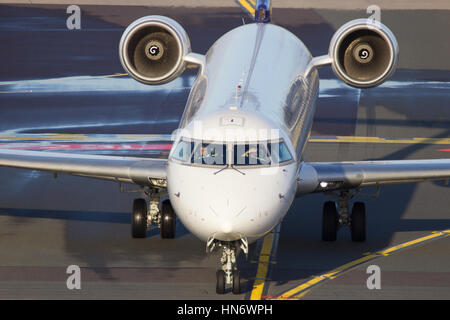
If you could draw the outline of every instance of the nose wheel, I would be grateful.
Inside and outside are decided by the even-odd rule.
[[[226,283],[226,276],[224,271],[222,270],[218,270],[216,273],[216,293],[219,294],[223,294],[225,293]]]
[[[232,293],[235,294],[239,294],[241,293],[240,278],[240,274],[238,270],[234,270],[233,272],[232,287]]]

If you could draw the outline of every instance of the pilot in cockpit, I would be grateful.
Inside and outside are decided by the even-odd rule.
[[[260,156],[258,156],[258,151],[256,146],[251,146],[242,156],[242,158],[245,159],[245,163],[248,164],[252,165],[253,164],[266,164],[268,161],[268,159]]]

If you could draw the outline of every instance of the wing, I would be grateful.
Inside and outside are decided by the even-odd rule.
[[[38,170],[49,171],[55,173],[62,173],[81,176],[131,183],[143,186],[152,186],[165,187],[167,159],[150,159],[134,157],[128,157],[75,154],[34,151],[6,150],[0,150],[0,166]]]
[[[316,192],[321,192],[337,190],[346,190],[375,185],[417,182],[436,180],[446,180],[450,179],[450,159],[437,159],[435,160],[409,160],[387,161],[367,161],[345,162],[306,162],[301,165],[297,178],[297,195]]]

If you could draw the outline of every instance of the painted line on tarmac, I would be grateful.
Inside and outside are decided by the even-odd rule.
[[[309,139],[309,142],[326,143],[371,143],[394,144],[428,144],[445,145],[450,144],[450,138],[404,138],[382,137],[375,137],[353,136],[333,136],[329,137],[325,136],[314,136]]]
[[[128,73],[124,73],[120,74],[118,74],[104,75],[98,77],[106,78],[115,77],[119,77],[128,76]]]
[[[256,4],[254,0],[235,0],[236,4],[243,9],[244,12],[246,13],[253,19],[255,15],[255,8]]]
[[[0,149],[17,150],[51,150],[72,151],[76,150],[83,151],[97,151],[101,150],[118,151],[144,151],[153,150],[166,151],[170,151],[172,144],[160,144],[162,143],[153,144],[143,143],[145,144],[133,143],[124,143],[116,144],[106,143],[108,144],[91,143],[87,144],[83,143],[46,144],[30,143],[0,143]]]
[[[413,247],[427,242],[445,238],[450,236],[450,229],[446,230],[440,231],[433,231],[431,234],[406,242],[381,250],[375,253],[365,253],[363,257],[359,258],[326,273],[316,276],[305,282],[273,298],[273,300],[296,300],[300,299],[309,293],[315,287],[325,282],[336,278],[362,264],[379,258],[388,256],[398,252],[404,249]]]
[[[120,73],[116,74],[100,75],[89,76],[85,76],[63,77],[59,78],[43,79],[25,80],[21,81],[12,81],[0,82],[0,87],[3,86],[16,85],[26,83],[37,83],[42,81],[51,82],[61,82],[68,81],[85,80],[89,78],[102,78],[121,77],[128,76],[128,73]],[[13,91],[10,91],[6,92],[2,91],[1,93],[13,93]],[[23,90],[26,91],[32,91],[30,90]]]
[[[149,145],[148,143],[160,142],[161,149],[166,150],[170,150],[173,142],[173,136],[169,134],[25,134],[6,132],[0,135],[0,148],[13,149],[23,149],[56,150],[63,149],[92,150],[123,150],[140,149],[153,150],[159,146]],[[406,144],[450,145],[450,138],[393,138],[371,137],[338,136],[334,137],[322,136],[314,136],[308,141],[314,143],[355,143]],[[437,152],[450,152],[450,149],[438,149]],[[104,145],[99,145],[98,143],[112,144],[110,146]],[[98,144],[91,145],[87,144],[89,142]],[[145,144],[137,144],[140,142]]]
[[[78,140],[88,141],[92,140],[93,141],[131,141],[148,141],[161,140],[159,141],[171,140],[171,134],[137,134],[133,135],[127,134],[52,134],[0,134],[0,140],[18,140],[39,141],[41,140],[68,141],[74,142]],[[450,145],[450,138],[403,138],[381,137],[342,136],[311,136],[308,142],[319,143],[370,143],[393,144],[425,144],[446,145]],[[438,151],[450,151],[450,149],[442,149]]]
[[[156,141],[172,141],[172,135],[168,134],[150,134],[146,135],[132,134],[0,134],[0,141],[50,141],[55,142],[59,141],[68,142],[132,142],[141,141],[145,142]]]
[[[250,300],[261,300],[263,294],[265,283],[266,282],[270,264],[275,262],[271,259],[275,250],[278,240],[281,224],[279,224],[274,230],[265,236],[263,242],[261,250],[259,254],[256,276],[250,296]]]

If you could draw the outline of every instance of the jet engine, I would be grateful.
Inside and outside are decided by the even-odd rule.
[[[122,36],[120,41],[119,50],[120,59],[123,67],[134,79],[145,84],[154,85],[164,84],[173,80],[181,74],[186,69],[186,63],[184,57],[191,52],[190,42],[187,33],[179,23],[167,17],[153,15],[141,18],[135,21],[127,27]]]
[[[329,57],[331,58],[333,70],[337,77],[346,83],[354,87],[361,88],[373,87],[379,85],[391,77],[397,67],[399,49],[397,41],[394,35],[386,26],[379,22],[369,19],[357,19],[347,23],[337,30],[331,40],[329,50]]]

